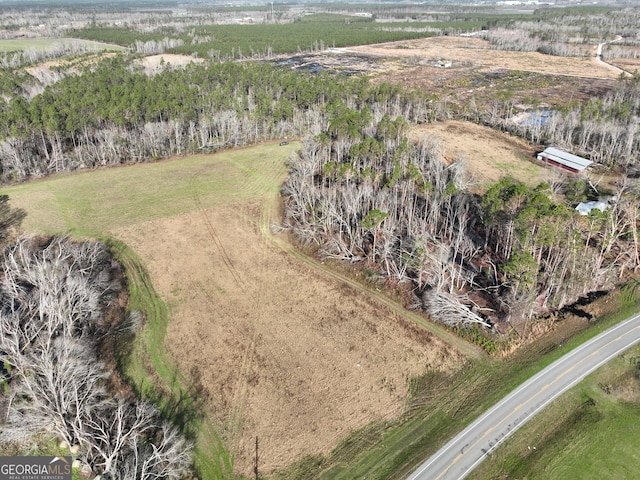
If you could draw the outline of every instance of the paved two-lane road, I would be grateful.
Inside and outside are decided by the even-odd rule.
[[[636,315],[608,330],[573,350],[540,372],[517,388],[470,425],[419,467],[409,476],[409,480],[458,480],[463,478],[494,449],[511,434],[558,396],[579,382],[587,375],[608,361],[640,341],[640,315]]]

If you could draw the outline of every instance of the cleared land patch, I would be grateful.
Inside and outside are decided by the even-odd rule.
[[[260,205],[249,203],[205,210],[121,230],[117,234],[145,258],[157,289],[170,306],[171,318],[167,334],[167,345],[181,372],[191,372],[205,388],[211,412],[217,412],[235,454],[238,472],[251,473],[254,438],[259,437],[264,472],[284,466],[305,453],[328,453],[341,437],[373,420],[392,418],[402,412],[409,378],[424,373],[428,367],[437,370],[452,368],[457,355],[439,340],[407,323],[399,315],[316,273],[308,266],[264,243],[260,233]],[[149,242],[147,238],[161,238],[165,241]]]
[[[52,48],[58,48],[66,46],[70,46],[81,47],[86,50],[95,51],[109,50],[114,51],[121,51],[125,50],[122,46],[88,40],[69,38],[19,38],[17,39],[6,39],[0,40],[0,51],[8,52],[13,51],[19,51],[31,48],[41,50],[46,50]]]
[[[157,55],[152,55],[144,57],[137,62],[141,65],[147,74],[157,73],[168,67],[179,67],[188,65],[190,63],[204,63],[203,59],[187,55],[171,54],[161,54]]]
[[[25,230],[48,233],[69,232],[90,235],[103,234],[118,228],[147,221],[181,214],[195,209],[196,197],[200,206],[206,208],[254,199],[279,188],[279,179],[286,174],[285,159],[295,146],[279,147],[276,143],[258,147],[224,152],[214,157],[210,155],[191,156],[172,160],[85,172],[79,171],[31,181],[2,189],[10,195],[12,205],[23,208],[29,213],[23,225]]]
[[[133,247],[150,273],[153,283],[170,311],[165,344],[171,359],[202,395],[208,413],[235,457],[236,472],[251,474],[255,437],[259,440],[262,473],[284,466],[306,453],[328,453],[346,434],[375,420],[395,418],[403,411],[410,378],[432,370],[450,371],[462,362],[461,354],[434,335],[416,327],[402,315],[322,273],[265,240],[263,207],[276,201],[280,184],[286,173],[285,160],[295,146],[271,144],[206,156],[196,156],[149,164],[64,175],[4,188],[14,206],[25,208],[29,214],[23,227],[29,231],[113,236]]]
[[[606,67],[595,62],[595,58],[589,57],[563,57],[547,55],[535,52],[520,52],[497,50],[492,48],[489,42],[478,38],[446,36],[395,42],[375,45],[361,46],[349,48],[350,52],[388,57],[404,58],[411,57],[417,61],[428,61],[445,60],[489,70],[503,69],[535,72],[583,77],[604,78],[614,78],[618,75]]]
[[[621,58],[617,58],[610,60],[608,62],[617,67],[631,73],[636,72],[640,69],[640,59],[635,59],[631,58],[627,59]]]
[[[420,89],[442,99],[447,98],[449,102],[463,104],[471,100],[481,109],[489,109],[496,101],[511,99],[518,110],[518,104],[548,108],[598,96],[614,87],[618,75],[609,65],[597,62],[595,57],[560,57],[531,52],[504,51],[492,49],[488,41],[476,38],[446,36],[354,47],[330,49],[317,53],[278,57],[278,65],[288,65],[293,69],[317,68],[336,72],[345,71],[368,74],[374,83],[387,82],[409,88]]]
[[[535,185],[553,175],[554,171],[546,169],[533,163],[535,150],[525,142],[506,133],[469,122],[457,121],[447,121],[417,126],[412,130],[411,136],[415,138],[426,133],[441,139],[445,159],[450,162],[461,157],[465,159],[467,169],[478,188],[482,188],[490,183],[498,181],[501,177],[510,176],[531,185]]]

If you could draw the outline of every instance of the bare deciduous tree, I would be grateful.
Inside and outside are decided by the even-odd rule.
[[[97,358],[96,347],[98,340],[111,331],[102,322],[103,310],[118,289],[111,275],[112,261],[105,246],[96,242],[77,243],[64,238],[46,240],[23,237],[5,250],[2,268],[3,276],[0,286],[2,305],[0,312],[0,360],[9,367],[9,395],[6,401],[6,417],[0,420],[0,440],[25,445],[40,435],[54,436],[70,445],[79,445],[81,456],[95,472],[114,479],[179,479],[188,471],[191,460],[191,447],[175,428],[160,418],[158,410],[147,402],[126,400],[108,393],[106,380],[110,373]]]

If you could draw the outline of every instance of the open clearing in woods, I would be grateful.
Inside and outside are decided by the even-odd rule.
[[[448,121],[429,124],[424,124],[414,127],[409,135],[413,138],[418,138],[425,134],[430,135],[440,140],[443,156],[448,163],[463,157],[474,184],[473,189],[483,190],[488,184],[498,181],[501,177],[510,176],[531,185],[535,185],[559,173],[555,170],[547,169],[534,163],[535,151],[528,143],[507,133],[469,122],[457,121]]]
[[[286,174],[285,160],[296,144],[283,147],[271,144],[210,155],[195,156],[147,164],[62,175],[3,188],[14,206],[24,208],[29,213],[22,227],[33,232],[112,236],[130,246],[142,260],[170,314],[164,346],[179,372],[199,390],[210,418],[228,446],[238,473],[251,474],[256,435],[260,442],[260,469],[265,473],[288,464],[305,454],[329,452],[346,434],[375,420],[395,418],[404,410],[409,378],[433,370],[449,371],[459,366],[464,357],[456,348],[355,287],[340,282],[268,241],[268,219],[277,209],[279,187]]]
[[[374,83],[386,82],[412,89],[421,89],[441,99],[462,104],[472,99],[481,110],[489,108],[498,99],[510,99],[516,104],[528,105],[532,108],[554,108],[601,95],[615,86],[618,73],[605,64],[596,61],[594,45],[592,57],[566,57],[546,55],[535,52],[504,51],[493,49],[489,41],[477,38],[449,36],[443,36],[345,48],[329,49],[321,52],[290,56],[283,56],[297,68],[317,64],[330,71],[356,72],[369,75]],[[623,69],[632,67],[620,65]]]
[[[488,41],[482,39],[466,37],[444,36],[372,45],[352,47],[347,51],[368,55],[391,58],[411,58],[415,63],[432,62],[440,60],[449,61],[466,66],[489,70],[505,69],[510,70],[529,71],[557,75],[564,75],[595,78],[616,78],[618,74],[610,69],[605,65],[599,64],[595,61],[595,57],[566,57],[546,55],[536,52],[525,52],[507,51],[494,49]]]
[[[27,49],[47,50],[53,48],[59,48],[65,46],[80,46],[89,51],[101,51],[105,50],[112,51],[123,51],[126,49],[118,45],[110,44],[88,40],[69,38],[19,38],[15,39],[4,39],[0,40],[0,52],[4,52],[21,51]]]

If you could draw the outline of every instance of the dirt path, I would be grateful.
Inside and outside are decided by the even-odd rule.
[[[600,55],[597,56],[593,58],[593,59],[596,64],[608,69],[618,75],[626,75],[629,73],[624,70],[606,62],[602,60]]]
[[[619,75],[625,75],[630,73],[624,70],[602,60],[602,51],[603,47],[609,43],[615,43],[623,38],[619,35],[616,39],[610,42],[606,42],[598,44],[597,48],[595,53],[594,60],[597,65],[605,67]]]

